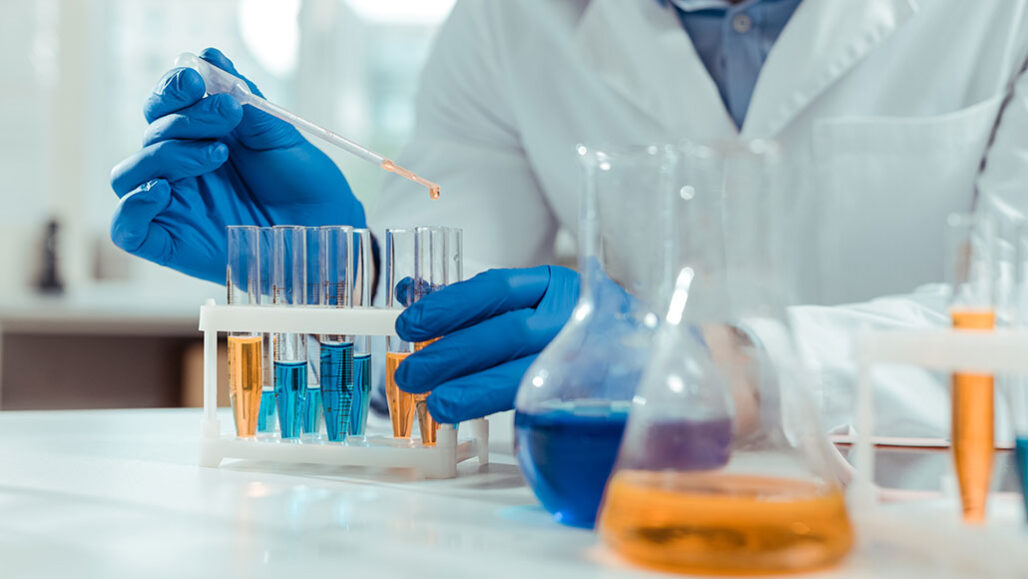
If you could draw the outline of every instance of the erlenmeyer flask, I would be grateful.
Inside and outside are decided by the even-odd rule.
[[[635,397],[616,468],[606,489],[599,527],[604,542],[630,561],[661,569],[695,573],[764,573],[806,570],[835,564],[851,549],[853,537],[840,483],[832,471],[831,451],[807,392],[784,315],[792,273],[785,268],[785,238],[791,209],[777,184],[778,151],[771,143],[756,142],[685,147],[682,158],[686,173],[680,207],[681,253],[685,265],[655,351]]]
[[[580,299],[568,323],[525,373],[516,398],[515,447],[521,469],[538,498],[560,523],[592,528],[604,486],[615,461],[633,395],[649,354],[664,295],[670,292],[673,242],[671,200],[678,155],[671,146],[652,146],[615,152],[578,148],[586,185],[581,201],[579,241],[581,285]]]

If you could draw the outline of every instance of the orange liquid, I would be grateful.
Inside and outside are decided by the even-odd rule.
[[[994,459],[994,388],[992,375],[959,373],[952,376],[952,389],[951,432],[954,460],[961,497],[963,517],[966,522],[979,523],[984,521]],[[952,310],[953,328],[963,329],[992,330],[996,319],[992,310]]]
[[[439,199],[441,192],[441,187],[437,184],[427,180],[387,159],[380,166],[387,171],[392,172],[405,178],[428,188],[432,200]]]
[[[230,389],[230,398],[237,434],[241,437],[253,437],[256,433],[263,384],[262,377],[263,364],[262,351],[263,338],[259,336],[228,336],[228,369]]]
[[[410,354],[404,353],[386,352],[386,391],[388,407],[393,430],[393,437],[398,438],[411,438],[414,416],[414,399],[412,395],[399,389],[394,378],[395,371],[403,360]]]
[[[827,567],[840,561],[852,547],[853,535],[843,496],[838,488],[782,478],[739,475],[716,475],[669,471],[657,472],[627,470],[617,472],[607,485],[598,528],[605,543],[622,556],[635,563],[666,571],[701,574],[757,574],[801,571]]]
[[[417,415],[422,443],[426,445],[435,445],[437,441],[437,432],[439,425],[431,415],[427,408],[427,398],[431,392],[414,395],[415,410]],[[418,351],[441,338],[436,338],[423,342],[415,343],[414,350]]]

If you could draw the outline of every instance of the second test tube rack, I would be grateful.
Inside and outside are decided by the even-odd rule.
[[[349,437],[346,442],[270,440],[237,437],[231,434],[222,434],[217,412],[218,367],[218,333],[223,332],[338,334],[381,336],[394,334],[395,321],[401,310],[373,308],[337,308],[216,305],[213,299],[200,307],[199,328],[204,334],[204,415],[199,464],[206,467],[217,467],[226,458],[296,463],[416,469],[429,478],[451,478],[456,476],[457,464],[475,457],[481,465],[488,464],[488,421],[483,418],[469,421],[464,431],[469,433],[469,438],[459,441],[457,425],[440,425],[435,446],[423,445],[416,441],[372,434],[362,438]]]

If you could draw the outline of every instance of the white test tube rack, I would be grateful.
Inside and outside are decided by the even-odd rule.
[[[229,458],[281,462],[388,468],[409,468],[418,470],[428,478],[454,478],[460,462],[477,457],[480,465],[488,464],[488,421],[484,418],[469,421],[465,430],[470,432],[470,438],[458,441],[456,425],[440,425],[435,446],[422,445],[416,439],[408,443],[390,436],[351,437],[344,442],[331,442],[319,440],[288,440],[238,437],[233,434],[222,434],[217,411],[218,367],[218,333],[223,332],[333,334],[376,336],[392,335],[399,310],[376,308],[337,308],[216,305],[213,298],[200,307],[199,328],[204,334],[204,405],[199,464],[205,467],[216,467]]]
[[[993,525],[988,519],[985,525],[967,525],[960,522],[959,510],[936,512],[925,510],[913,518],[910,511],[898,513],[879,501],[879,491],[875,485],[873,395],[872,368],[886,364],[909,365],[937,371],[987,374],[1028,373],[1028,330],[966,330],[938,329],[926,330],[866,331],[857,334],[853,346],[858,369],[854,476],[847,493],[851,514],[872,540],[899,546],[933,560],[966,570],[985,569],[1005,575],[1013,566],[1023,571],[1028,555],[1012,558],[1011,553],[1023,553],[1023,519],[998,521]]]

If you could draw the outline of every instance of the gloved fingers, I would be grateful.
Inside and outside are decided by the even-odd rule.
[[[168,262],[172,246],[171,236],[164,228],[152,221],[168,207],[171,201],[171,187],[166,180],[152,180],[134,189],[121,199],[115,211],[111,226],[111,238],[117,246],[130,253],[161,264]]]
[[[233,62],[218,49],[213,47],[207,47],[199,55],[202,59],[243,80],[254,94],[263,97],[263,95],[255,84],[236,70]]]
[[[242,119],[235,129],[235,135],[246,148],[257,150],[264,150],[291,147],[303,142],[303,138],[293,126],[251,106],[244,106]],[[199,55],[203,59],[244,80],[252,92],[259,96],[263,96],[254,83],[238,72],[231,61],[220,51],[214,48],[207,48]]]
[[[198,72],[189,68],[175,68],[166,73],[161,79],[146,100],[143,109],[144,115],[148,123],[152,122],[160,117],[188,107],[202,99],[205,93],[204,81]]]
[[[458,330],[410,355],[400,364],[395,375],[396,382],[403,390],[413,393],[421,393],[431,390],[440,384],[463,376],[473,374],[512,360],[537,353],[543,349],[561,329],[564,319],[551,324],[539,319],[534,310],[522,309],[495,316],[475,325]]]
[[[522,378],[537,356],[533,355],[515,360],[478,373],[462,377],[442,384],[433,390],[427,399],[428,411],[440,423],[452,424],[506,410],[513,408],[518,387]]]
[[[222,165],[228,159],[228,147],[222,143],[214,141],[169,140],[156,143],[145,147],[124,160],[114,167],[111,176],[111,186],[120,197],[135,189],[139,185],[155,179],[162,179],[172,182],[185,178],[199,176],[213,171]]]
[[[175,139],[216,139],[225,137],[240,123],[243,114],[242,107],[234,97],[226,94],[216,94],[203,99],[184,109],[159,117],[150,124],[144,134],[143,145],[147,146],[160,141]]]
[[[393,295],[396,302],[404,306],[408,306],[418,298],[425,296],[439,289],[439,288],[422,279],[415,281],[413,277],[408,276],[401,279],[394,288]]]
[[[408,341],[423,341],[451,333],[458,329],[476,324],[495,315],[514,310],[535,307],[546,293],[550,278],[550,266],[542,266],[534,268],[514,269],[493,269],[479,274],[469,280],[448,286],[425,297],[406,309],[396,321],[396,331],[401,338]]]

